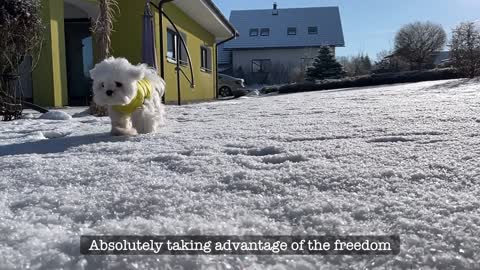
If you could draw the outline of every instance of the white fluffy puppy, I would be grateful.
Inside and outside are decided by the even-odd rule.
[[[112,135],[117,136],[125,135],[132,136],[141,133],[147,133],[156,132],[163,121],[165,110],[160,98],[164,95],[165,89],[165,83],[163,79],[158,76],[155,70],[149,68],[144,63],[136,66],[131,64],[124,58],[117,58],[111,57],[98,64],[90,71],[90,75],[93,80],[93,86],[94,100],[96,104],[103,106],[107,105],[112,127],[111,131]]]

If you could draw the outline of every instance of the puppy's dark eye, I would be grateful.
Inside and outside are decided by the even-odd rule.
[[[104,83],[102,81],[101,86],[103,89],[104,87]]]
[[[117,88],[118,87],[122,87],[123,85],[123,84],[119,82],[115,82]]]

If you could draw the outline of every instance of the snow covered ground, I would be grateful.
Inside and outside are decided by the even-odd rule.
[[[480,269],[480,83],[456,80],[262,97],[254,97],[168,108],[168,123],[159,134],[125,138],[110,137],[108,118],[78,117],[67,120],[30,119],[0,124],[0,269],[302,269],[359,269],[379,267],[385,269]],[[352,235],[401,234],[402,243],[400,255],[375,257],[353,256],[79,256],[79,237],[83,234],[137,234],[142,235],[209,234],[237,235],[250,234],[305,234],[318,235],[329,234]],[[72,115],[79,110],[65,110]]]

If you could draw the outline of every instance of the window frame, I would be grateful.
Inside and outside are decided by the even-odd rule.
[[[211,73],[212,73],[213,70],[212,65],[212,48],[208,46],[203,45],[201,46],[200,47],[200,70],[204,72]]]
[[[187,48],[184,47],[180,40],[179,35],[180,34],[185,42],[186,46],[188,46],[186,33],[182,32],[178,33],[173,29],[169,28],[167,28],[167,61],[176,64],[179,60],[179,64],[185,66],[189,64],[187,52],[186,53]],[[173,46],[173,51],[170,50],[169,46]],[[180,49],[178,52],[177,50],[179,44],[180,45]],[[172,56],[169,56],[169,53],[172,53]],[[170,38],[171,37],[174,39],[170,40]]]
[[[167,55],[166,53],[167,60],[174,61],[176,64],[177,58],[177,39],[178,39],[177,35],[175,31],[169,28],[167,30]],[[170,50],[169,46],[173,46],[173,50]],[[173,54],[171,55],[173,56],[169,56],[169,53]],[[170,43],[174,42],[173,43],[173,44]]]
[[[297,35],[297,27],[287,27],[287,35],[291,36],[296,35]],[[292,30],[293,28],[293,33],[289,30]]]
[[[259,36],[260,33],[259,28],[250,28],[249,33],[249,35],[250,37]],[[257,34],[252,34],[255,33]]]
[[[252,73],[269,73],[272,65],[272,63],[271,59],[252,59],[251,61],[252,69]],[[255,71],[255,66],[259,66],[259,70],[257,71]],[[261,64],[255,64],[255,62],[259,62]],[[268,63],[268,66],[265,65],[265,63]]]
[[[270,28],[261,28],[260,31],[260,36],[270,36]]]
[[[178,53],[180,64],[185,66],[189,64],[187,50],[187,48],[185,48],[181,42],[181,40],[177,37],[178,42],[180,42],[180,50]],[[188,46],[187,36],[186,33],[180,31],[180,34],[186,45],[187,46]]]
[[[309,26],[307,30],[308,34],[311,35],[317,35],[318,33],[318,26]],[[311,31],[309,30],[313,29],[316,31]]]

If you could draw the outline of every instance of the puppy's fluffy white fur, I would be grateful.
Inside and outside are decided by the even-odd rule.
[[[93,80],[93,90],[95,103],[102,106],[108,106],[108,110],[112,125],[111,134],[117,136],[125,135],[132,136],[141,133],[152,133],[158,130],[164,119],[165,109],[161,99],[165,92],[165,83],[163,79],[158,76],[156,71],[143,64],[135,66],[129,63],[128,59],[111,57],[99,63],[90,71],[90,75]],[[113,109],[112,106],[129,104],[137,95],[137,82],[140,80],[148,80],[152,86],[152,93],[150,99],[145,99],[143,106],[136,109],[131,115],[127,114],[123,114]]]

